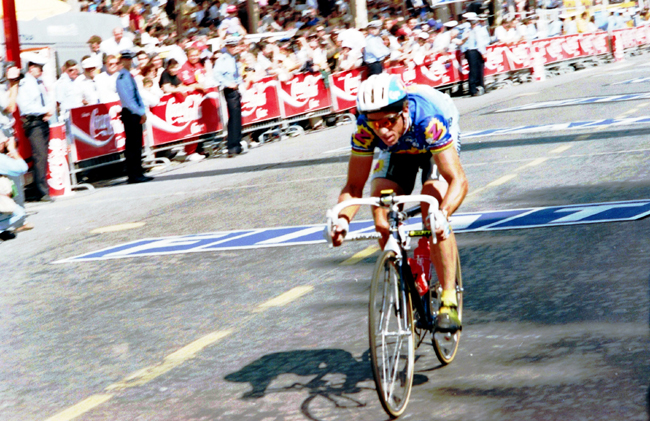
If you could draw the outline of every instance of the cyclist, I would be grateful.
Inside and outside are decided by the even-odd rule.
[[[347,181],[339,196],[339,202],[360,197],[371,170],[375,146],[381,150],[372,174],[371,195],[378,197],[382,190],[392,190],[399,195],[409,195],[413,190],[418,170],[422,169],[422,194],[434,196],[440,204],[436,215],[447,219],[460,206],[468,191],[468,182],[459,159],[460,142],[459,113],[450,97],[428,86],[414,85],[406,88],[397,76],[384,73],[371,76],[360,85],[357,98],[357,128],[351,139],[352,151],[349,161]],[[431,259],[443,287],[442,304],[437,321],[438,331],[454,332],[462,327],[458,316],[455,284],[457,249],[454,234],[437,225],[434,229],[438,240],[436,244],[431,243]],[[341,211],[332,234],[332,245],[337,246],[342,244],[351,221],[359,207],[349,207]],[[389,237],[389,228],[386,209],[372,208],[376,229],[381,235],[380,246],[384,246]],[[428,204],[422,203],[422,214],[427,215]],[[428,220],[423,220],[425,227],[432,230]]]

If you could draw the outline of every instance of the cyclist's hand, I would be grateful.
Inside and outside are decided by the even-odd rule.
[[[334,247],[338,247],[343,243],[344,239],[347,234],[349,230],[349,225],[348,221],[344,218],[338,218],[332,227],[331,232],[331,242]]]
[[[435,234],[444,241],[449,237],[451,231],[449,222],[446,211],[435,210],[433,214],[435,223]]]
[[[344,239],[347,234],[349,230],[349,225],[348,221],[344,218],[338,218],[333,228],[332,237],[332,245],[336,247],[341,245],[343,243]]]

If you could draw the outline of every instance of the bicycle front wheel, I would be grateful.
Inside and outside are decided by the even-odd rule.
[[[390,250],[382,254],[376,264],[371,284],[369,310],[369,336],[371,360],[376,389],[381,403],[385,411],[393,418],[397,417],[403,413],[407,405],[411,391],[414,372],[414,345],[413,314],[410,297],[400,279],[400,272],[395,253]]]

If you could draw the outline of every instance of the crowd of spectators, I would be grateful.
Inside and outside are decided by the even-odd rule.
[[[87,0],[82,2],[82,10],[91,13],[111,13],[120,16],[123,25],[113,30],[113,36],[105,40],[95,35],[88,40],[89,53],[77,63],[73,60],[66,62],[60,82],[65,87],[56,98],[61,112],[97,101],[106,102],[117,100],[114,84],[119,65],[119,51],[132,50],[137,54],[132,72],[148,105],[154,105],[163,93],[184,92],[218,85],[212,76],[214,64],[223,52],[225,39],[234,37],[240,40],[237,51],[240,74],[246,86],[268,76],[276,76],[281,80],[289,80],[295,73],[307,71],[329,73],[352,69],[364,64],[364,51],[368,30],[354,27],[349,2],[341,0],[335,2],[311,0],[297,8],[294,0],[259,0],[258,32],[265,36],[246,37],[248,20],[246,2],[234,0],[190,0],[174,3],[161,0]],[[420,0],[401,2],[381,0],[368,2],[368,18],[379,23],[379,35],[391,53],[384,59],[384,66],[419,64],[438,54],[462,49],[471,25],[462,15],[444,22],[436,18],[436,12]],[[630,13],[611,12],[609,16],[596,16],[587,11],[578,16],[563,13],[550,20],[540,20],[534,13],[507,11],[501,24],[490,27],[489,3],[479,3],[470,3],[467,9],[475,10],[489,37],[488,43],[512,43],[554,36],[614,29],[642,24],[648,17],[647,10]]]

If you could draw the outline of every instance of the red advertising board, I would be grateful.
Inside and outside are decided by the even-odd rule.
[[[442,86],[458,82],[458,73],[454,66],[453,56],[448,54],[437,54],[430,62],[425,65],[416,66],[416,76],[415,83],[433,86]]]
[[[591,56],[604,54],[609,53],[609,47],[608,36],[607,32],[594,32],[596,33],[581,34],[579,40],[580,48],[582,51],[582,56]]]
[[[242,124],[247,125],[256,123],[267,120],[280,118],[281,114],[278,93],[277,82],[274,77],[267,77],[253,84],[249,89],[242,91]]]
[[[155,146],[222,130],[223,125],[219,115],[219,109],[218,92],[211,92],[204,94],[197,91],[185,95],[176,93],[163,96],[158,105],[150,108],[150,114],[153,137],[153,146]]]
[[[509,48],[502,45],[497,45],[493,46],[487,46],[486,56],[484,58],[485,62],[484,67],[484,75],[487,76],[498,74],[509,71],[508,63],[505,51]]]
[[[70,110],[71,126],[71,133],[74,145],[73,158],[75,162],[95,158],[120,152],[124,150],[125,138],[123,124],[119,117],[121,110],[120,102],[91,105],[77,108]]]
[[[330,107],[332,104],[329,91],[326,89],[323,77],[320,73],[302,73],[295,75],[291,80],[280,82],[279,97],[284,117],[290,117]]]
[[[504,49],[505,57],[507,61],[507,66],[510,71],[515,71],[524,69],[532,67],[532,57],[530,44],[528,43],[521,42]]]
[[[358,88],[362,80],[364,80],[367,71],[365,67],[364,67],[342,72],[335,73],[330,76],[330,89],[332,96],[332,101],[335,112],[338,112],[351,109],[356,107],[356,99]]]

